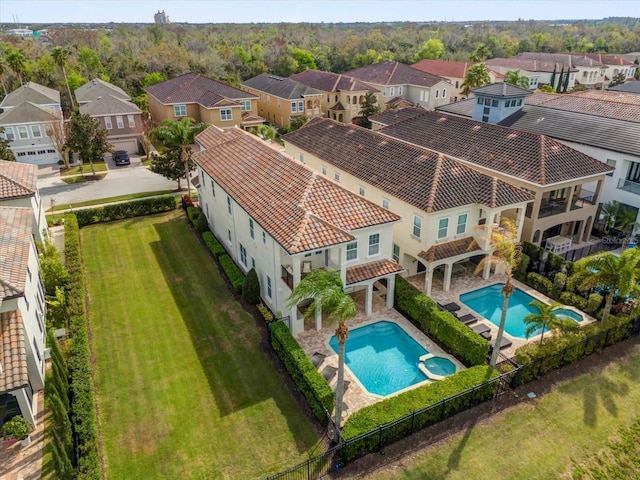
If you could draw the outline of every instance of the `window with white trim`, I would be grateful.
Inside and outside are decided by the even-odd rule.
[[[439,91],[437,88],[435,91],[435,98],[439,98]]]
[[[386,87],[383,87],[382,95],[385,96],[386,96]]]
[[[368,244],[369,242],[368,251],[368,255],[370,256],[374,256],[379,254],[380,250],[380,233],[375,233],[377,234],[373,234],[369,235],[369,237]]]
[[[398,94],[400,97],[403,93],[403,88],[404,87],[400,86],[398,88]]]
[[[5,127],[4,132],[4,138],[10,141],[11,141],[15,140],[15,135],[13,129],[13,127]]]
[[[414,215],[413,220],[413,229],[412,233],[414,237],[420,238],[421,236],[422,223],[422,219],[419,215]]]
[[[124,128],[124,124],[123,117],[119,115],[117,117],[116,115],[117,128],[120,129]]]
[[[267,293],[267,298],[271,299],[272,297],[272,284],[270,276],[266,275]]]
[[[186,105],[174,105],[174,116],[179,117],[183,117],[187,115],[187,112]]]
[[[390,203],[388,199],[384,198],[382,200],[382,207],[386,209],[389,209]]]
[[[253,219],[250,218],[249,221],[249,227],[250,235],[251,239],[255,239],[254,228],[254,223]]]
[[[458,215],[457,219],[456,234],[458,235],[466,233],[468,215],[466,213]]]
[[[240,256],[240,260],[243,266],[247,267],[247,255],[246,248],[241,244],[239,244]]]
[[[303,111],[304,113],[304,101],[298,101],[298,112],[302,113]]]
[[[359,186],[359,195],[364,196],[365,196],[365,187],[363,186]]]
[[[350,261],[357,260],[358,255],[357,252],[358,247],[357,246],[357,241],[353,241],[355,242],[348,243],[346,246],[346,261]]]
[[[292,101],[291,104],[291,111],[292,113],[296,113],[297,111],[297,103],[296,101]]]
[[[41,138],[42,136],[42,132],[39,125],[31,125],[31,129],[32,137],[35,138]]]
[[[228,215],[232,215],[232,207],[231,200],[230,196],[227,196],[227,203]]]
[[[33,339],[34,352],[35,352],[38,359],[38,364],[40,364],[42,360],[41,358],[41,354],[35,337]]]
[[[338,172],[334,172],[334,180],[338,182],[340,182],[340,173]]]
[[[322,175],[327,175],[327,170],[326,166],[321,166],[321,171]]]
[[[400,257],[400,248],[398,245],[394,244],[393,245],[393,260],[398,263],[399,263]]]
[[[232,236],[231,231],[232,230],[228,229],[228,241],[231,242],[232,240]]]
[[[251,100],[244,100],[242,101],[241,102],[241,111],[251,111]]]
[[[28,132],[26,126],[18,126],[17,129],[19,138],[22,139],[28,139],[29,137]]]
[[[446,89],[443,89],[442,92],[442,98],[446,98]]]
[[[112,126],[111,117],[104,117],[105,125],[106,129],[108,129],[109,130],[113,128]]]
[[[223,121],[229,121],[233,119],[232,114],[232,110],[230,109],[221,109],[220,112],[220,120]]]
[[[211,189],[213,198],[217,197],[216,196],[215,184],[213,180],[210,181],[211,185]],[[204,174],[203,175],[204,177]]]
[[[437,237],[439,240],[442,239],[447,238],[448,234],[449,218],[445,217],[438,220],[438,228]]]
[[[135,120],[134,115],[127,115],[128,125],[129,128],[135,128]]]

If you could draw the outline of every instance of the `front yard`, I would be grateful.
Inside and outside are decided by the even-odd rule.
[[[300,410],[268,358],[260,348],[261,337],[255,322],[232,297],[213,263],[189,230],[183,212],[177,212],[87,227],[81,230],[83,251],[89,287],[92,342],[96,358],[96,387],[107,478],[258,478],[278,471],[324,449],[313,424]]]

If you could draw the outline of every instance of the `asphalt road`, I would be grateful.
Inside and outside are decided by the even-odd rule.
[[[39,172],[38,185],[41,197],[44,201],[44,207],[48,209],[53,198],[55,205],[83,202],[96,199],[100,199],[129,194],[165,190],[176,190],[177,182],[168,180],[163,177],[152,172],[143,166],[139,157],[132,157],[130,166],[116,166],[109,159],[107,175],[103,180],[72,184],[67,184],[61,180],[57,165],[53,167],[41,167]],[[183,180],[181,187],[186,187]]]

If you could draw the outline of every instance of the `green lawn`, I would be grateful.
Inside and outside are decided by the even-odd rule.
[[[368,475],[367,479],[443,479],[452,480],[472,478],[476,480],[501,478],[530,480],[541,479],[570,478],[575,465],[590,458],[605,446],[610,438],[616,438],[620,426],[629,426],[640,417],[640,346],[636,345],[628,358],[618,364],[611,365],[600,371],[580,377],[537,399],[527,400],[479,425],[471,424],[465,432],[417,454],[403,458],[399,463]]]
[[[60,172],[61,176],[65,176],[79,174],[83,173],[86,174],[91,174],[92,172],[91,164],[88,162],[82,164],[82,166],[78,165],[72,166],[70,168],[61,170]],[[94,168],[95,172],[102,172],[107,171],[107,164],[103,161],[98,162],[94,162]]]
[[[278,471],[322,450],[314,424],[302,414],[274,368],[260,348],[260,334],[254,319],[243,311],[230,294],[214,264],[189,230],[183,212],[177,212],[87,227],[81,230],[83,250],[89,286],[92,341],[96,356],[97,397],[108,479],[151,478],[258,478]]]
[[[54,212],[66,211],[73,208],[106,204],[125,201],[135,200],[153,196],[169,195],[170,194],[178,195],[182,193],[175,190],[159,190],[161,191],[143,192],[123,195],[99,199],[94,199],[86,201],[66,204],[54,204],[53,209]],[[52,212],[52,208],[50,207],[45,211],[48,213]]]

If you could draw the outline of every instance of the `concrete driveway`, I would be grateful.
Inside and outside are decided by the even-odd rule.
[[[54,199],[56,205],[82,202],[96,199],[100,199],[129,194],[165,190],[176,190],[177,182],[168,180],[163,177],[152,172],[142,165],[141,156],[131,156],[131,166],[115,166],[110,157],[107,163],[107,175],[103,180],[72,184],[67,184],[61,179],[57,165],[39,168],[38,185],[40,194],[44,201],[44,207],[48,209],[51,205],[51,200]],[[186,182],[181,181],[183,189]]]

